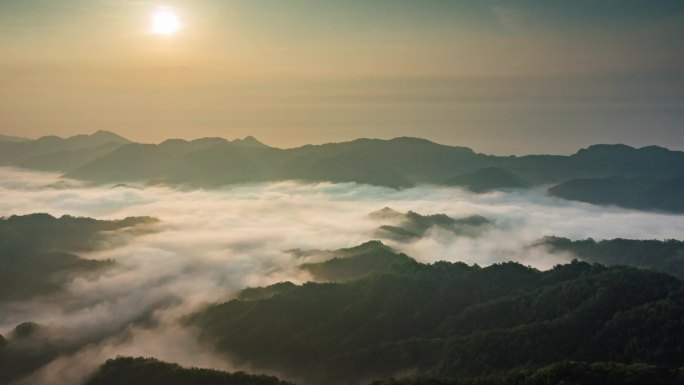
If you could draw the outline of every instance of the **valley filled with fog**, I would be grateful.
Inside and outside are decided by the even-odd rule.
[[[684,218],[680,215],[638,211],[562,200],[533,189],[500,191],[477,194],[455,187],[421,185],[403,190],[352,183],[302,183],[291,181],[234,185],[210,190],[160,186],[122,185],[90,186],[82,182],[62,179],[59,174],[28,171],[14,168],[0,168],[0,212],[6,216],[45,213],[58,217],[65,215],[111,220],[135,216],[155,217],[159,222],[139,224],[110,232],[90,251],[78,254],[83,258],[113,262],[113,266],[101,272],[75,276],[57,293],[0,303],[0,334],[8,336],[17,325],[30,321],[43,327],[52,345],[65,346],[59,356],[17,383],[24,384],[77,384],[107,359],[121,355],[152,357],[189,366],[198,366],[226,370],[250,370],[197,341],[194,328],[183,326],[185,317],[211,304],[227,301],[247,287],[262,287],[285,281],[299,284],[316,279],[299,265],[317,260],[305,251],[350,248],[374,239],[421,262],[457,261],[484,266],[512,260],[542,270],[571,261],[576,256],[545,247],[539,241],[550,235],[574,240],[626,238],[631,239],[671,239],[684,234]],[[422,217],[439,213],[455,219],[482,216],[489,225],[473,233],[457,233],[442,226],[426,224],[422,232],[407,239],[385,236],[377,230],[388,223],[371,214],[387,206],[399,213],[413,212]]]

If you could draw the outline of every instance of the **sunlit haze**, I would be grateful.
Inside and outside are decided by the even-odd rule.
[[[171,35],[175,34],[179,30],[181,26],[181,22],[176,14],[173,10],[164,8],[159,9],[155,10],[152,16],[152,22],[151,29],[153,33],[160,35]]]
[[[684,0],[0,0],[0,385],[684,385]]]
[[[680,45],[684,34],[684,3],[676,0],[607,2],[488,1],[396,0],[361,1],[251,0],[88,1],[80,0],[7,0],[0,2],[0,125],[4,134],[34,138],[50,134],[64,136],[104,129],[144,142],[160,142],[170,137],[191,138],[214,136],[233,138],[252,135],[269,144],[284,147],[368,137],[420,136],[445,144],[468,146],[489,153],[570,153],[593,143],[623,143],[639,146],[655,144],[684,149],[681,132],[684,119],[684,55]]]

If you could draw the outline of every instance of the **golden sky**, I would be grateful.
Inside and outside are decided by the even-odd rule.
[[[623,142],[634,145],[663,144],[673,148],[684,148],[684,49],[684,1],[557,1],[339,0],[181,0],[173,1],[115,0],[1,0],[0,5],[0,134],[34,137],[48,134],[67,135],[108,129],[135,140],[155,142],[171,137],[221,136],[231,138],[253,135],[274,146],[289,146],[366,137],[418,136],[449,144],[470,146],[480,151],[501,153],[570,152],[581,146],[599,142]],[[151,33],[151,18],[160,8],[173,10],[182,24],[178,32],[168,37]]]

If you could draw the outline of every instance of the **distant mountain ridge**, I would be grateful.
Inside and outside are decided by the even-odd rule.
[[[106,154],[117,147],[131,142],[127,139],[108,131],[98,131],[91,135],[78,135],[66,138],[54,136],[45,136],[34,140],[12,141],[0,141],[0,165],[9,166],[15,166],[46,171],[63,171],[80,166]]]
[[[214,188],[232,184],[289,180],[312,182],[356,183],[396,188],[407,188],[422,184],[449,185],[461,186],[477,193],[503,189],[520,189],[570,185],[551,189],[550,194],[563,198],[649,210],[681,211],[684,187],[679,178],[684,178],[684,152],[653,146],[637,148],[619,144],[612,145],[602,144],[591,146],[568,156],[554,155],[499,156],[478,153],[468,148],[443,145],[419,138],[401,137],[387,140],[362,138],[347,142],[310,145],[287,149],[269,147],[251,136],[231,141],[221,138],[204,138],[193,140],[170,139],[159,144],[134,143],[113,133],[99,131],[95,134],[68,138],[44,137],[33,141],[15,142],[0,142],[0,165],[63,172],[66,177],[98,184],[114,184],[134,182]],[[587,182],[573,182],[617,177],[622,178],[649,178],[662,183],[650,189],[633,189],[629,199],[613,199],[609,193],[606,200],[578,193],[576,186],[584,186]],[[666,206],[647,202],[655,200],[669,202]]]
[[[11,142],[20,142],[29,140],[29,139],[21,137],[5,135],[0,135],[0,141]]]
[[[648,177],[650,176],[634,177],[615,176],[606,178],[587,178],[573,179],[548,189],[550,194],[561,198],[597,204],[610,204],[623,207],[646,210],[656,210],[670,212],[684,213],[684,177],[666,178]]]
[[[34,140],[7,136],[0,136],[0,165],[47,171],[69,172],[106,155],[124,145],[135,143],[115,133],[108,131],[99,130],[90,135],[77,135],[64,138],[56,136],[44,136]],[[172,139],[165,141],[162,145],[169,146],[175,142],[177,149],[182,149],[184,143],[201,143],[208,144],[231,143],[241,146],[253,148],[268,147],[252,136],[241,139],[237,139],[232,142],[222,138],[204,138],[189,142],[178,139]]]
[[[422,139],[402,137],[388,140],[370,139],[359,139],[349,142],[312,145],[289,149],[281,149],[269,147],[239,146],[235,143],[213,139],[201,139],[188,142],[174,140],[174,150],[170,152],[169,141],[156,145],[127,145],[65,174],[69,177],[100,183],[124,182],[130,180],[155,181],[172,184],[183,183],[200,186],[217,186],[234,183],[294,179],[308,181],[355,182],[398,188],[410,187],[422,183],[443,184],[456,177],[466,175],[480,184],[475,189],[497,188],[560,183],[574,178],[591,177],[605,177],[617,175],[634,176],[644,175],[666,177],[684,176],[684,153],[655,147],[637,149],[626,146],[592,146],[571,156],[539,155],[502,157],[476,153],[469,148],[445,146]],[[153,165],[147,170],[138,169],[141,161]],[[137,159],[133,168],[131,158]]]
[[[529,185],[519,177],[510,171],[499,167],[487,167],[448,179],[445,183],[449,185],[459,186],[463,186],[474,192],[485,192],[491,190],[501,189],[522,188],[530,187]]]
[[[665,369],[667,378],[681,370],[684,357],[682,351],[684,312],[681,281],[667,275],[626,267],[609,267],[577,261],[542,272],[516,263],[495,264],[484,268],[460,263],[439,262],[429,265],[418,263],[401,254],[394,255],[380,244],[370,243],[359,248],[370,252],[305,267],[335,283],[278,284],[249,292],[225,303],[213,305],[188,317],[187,322],[201,332],[199,339],[228,354],[235,363],[249,363],[251,368],[273,371],[306,384],[361,384],[398,375],[411,378],[402,384],[559,384],[563,382],[522,382],[535,371],[550,367],[561,369],[570,362],[609,364],[603,368],[576,367],[568,378],[578,375],[603,376],[599,373],[609,368],[615,381],[570,382],[581,384],[638,384],[634,380],[647,374],[637,374],[629,365],[637,363],[650,372],[657,367]],[[374,268],[375,274],[357,274],[361,266]],[[440,382],[441,379],[458,379],[464,382]],[[653,382],[664,384],[678,383],[674,380]],[[433,380],[420,381],[416,376]],[[563,378],[562,372],[553,376]]]
[[[663,241],[659,240],[649,240],[617,239],[596,241],[592,239],[574,241],[566,238],[552,236],[543,238],[536,246],[546,247],[552,252],[568,252],[580,259],[588,262],[609,265],[624,265],[661,272],[674,276],[680,279],[684,279],[684,242],[672,239]]]

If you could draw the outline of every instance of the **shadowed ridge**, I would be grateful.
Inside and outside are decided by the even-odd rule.
[[[448,179],[445,183],[448,185],[463,186],[472,191],[480,193],[492,190],[502,189],[521,188],[529,187],[529,184],[512,171],[499,167],[489,167],[476,170],[476,171],[464,174]]]
[[[242,139],[236,139],[231,142],[231,143],[247,147],[258,148],[266,148],[271,147],[258,140],[254,137],[250,135]]]
[[[176,364],[167,363],[151,358],[118,357],[107,361],[86,381],[85,385],[131,385],[135,384],[156,385],[293,385],[271,376],[249,374],[242,372],[231,373],[208,369],[194,368],[184,368]]]

